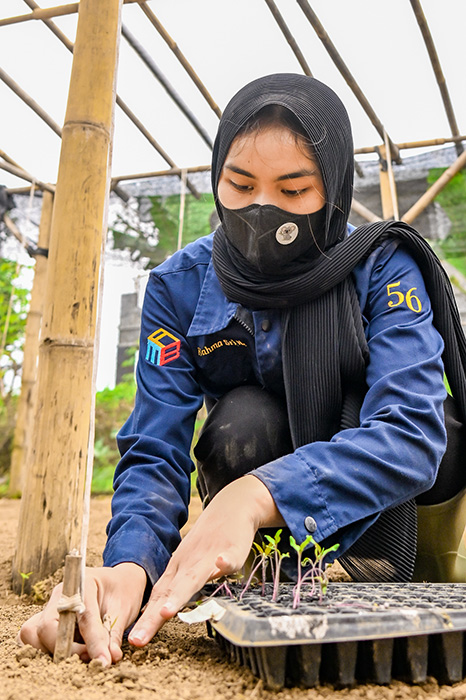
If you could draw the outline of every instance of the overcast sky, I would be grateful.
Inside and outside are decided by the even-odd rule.
[[[313,0],[312,6],[394,141],[410,141],[451,135],[430,63],[409,0]],[[193,66],[221,108],[238,88],[253,78],[273,72],[301,72],[300,66],[284,39],[264,0],[150,0],[149,5]],[[0,66],[47,111],[58,124],[63,125],[72,56],[40,20],[0,28]],[[122,39],[117,91],[177,164],[186,166],[209,163],[210,151],[124,39]],[[0,148],[41,181],[56,181],[61,140],[0,81]],[[421,0],[437,48],[461,132],[466,132],[466,96],[464,70],[464,29],[466,25],[466,0]],[[339,93],[351,114],[356,146],[377,145],[381,140],[327,54],[295,0],[276,0],[315,76],[331,85]],[[167,46],[136,4],[123,7],[123,22],[143,45],[213,138],[218,119]],[[113,174],[145,172],[165,168],[166,164],[121,111],[117,108],[113,166]],[[30,12],[23,0],[0,0],[0,18]],[[76,28],[76,15],[54,19],[60,29],[74,41]],[[0,183],[12,186],[25,184],[0,170]],[[57,0],[41,0],[43,8],[65,3]]]

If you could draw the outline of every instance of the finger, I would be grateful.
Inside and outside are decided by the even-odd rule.
[[[35,615],[23,625],[21,636],[22,640],[49,653],[53,653],[54,651],[58,627],[59,615],[57,609],[57,605],[62,593],[62,583],[54,588],[47,604],[41,612]]]
[[[217,568],[218,573],[216,574],[215,578],[232,574],[240,570],[244,563],[244,562],[239,563],[240,559],[237,557],[236,552],[230,549],[230,550],[221,553],[217,558],[215,562],[215,565]]]
[[[23,624],[18,634],[17,642],[21,645],[29,644],[47,653],[49,653],[53,650],[46,646],[38,636],[38,628],[43,612],[41,611],[33,616]]]
[[[116,616],[111,617],[112,621],[109,632],[109,648],[113,664],[119,662],[123,656],[121,648],[124,632],[126,627],[124,621]]]
[[[191,599],[202,587],[209,578],[211,572],[193,571],[189,569],[183,571],[172,569],[166,572],[154,586],[151,597],[145,608],[143,613],[128,636],[128,641],[138,647],[146,645],[160,629],[166,621],[174,617]]]
[[[86,608],[84,612],[77,615],[79,629],[85,643],[87,653],[91,659],[98,659],[105,666],[109,666],[111,663],[110,643],[109,630],[103,625],[99,606],[96,582],[91,579],[86,582]]]

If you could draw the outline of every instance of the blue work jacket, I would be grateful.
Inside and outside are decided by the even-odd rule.
[[[252,311],[252,316],[224,296],[211,261],[212,234],[189,245],[151,272],[143,306],[135,408],[117,437],[122,457],[115,472],[112,517],[107,529],[108,538],[103,564],[110,567],[122,562],[135,562],[144,568],[152,584],[160,577],[180,539],[179,530],[186,523],[190,493],[190,475],[194,467],[190,455],[195,418],[205,396],[217,398],[235,387],[249,383],[258,384],[284,397],[279,310]],[[443,341],[432,322],[432,312],[422,276],[412,257],[395,241],[387,241],[356,267],[353,273],[370,354],[366,377],[368,389],[360,413],[360,427],[339,431],[330,441],[308,444],[251,472],[267,487],[297,543],[308,537],[305,521],[313,518],[317,526],[314,537],[319,542],[336,533],[342,554],[383,511],[432,487],[446,444],[442,405],[446,395],[443,380]]]

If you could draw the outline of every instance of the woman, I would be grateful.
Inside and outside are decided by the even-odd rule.
[[[221,224],[215,233],[186,247],[152,272],[143,309],[136,407],[118,437],[122,458],[116,470],[113,507],[102,569],[89,570],[86,581],[86,612],[78,618],[85,644],[74,648],[82,657],[99,658],[105,665],[120,658],[122,633],[137,618],[143,601],[151,594],[147,607],[129,634],[129,642],[142,647],[207,581],[242,568],[257,532],[266,527],[288,527],[298,542],[312,532],[317,542],[340,543],[340,560],[356,580],[409,580],[413,574],[416,546],[416,497],[432,488],[445,447],[443,340],[455,338],[465,356],[455,312],[439,313],[435,328],[427,284],[437,309],[454,305],[443,272],[424,241],[406,225],[385,223],[353,229],[347,224],[352,199],[353,149],[349,120],[340,99],[327,86],[309,77],[281,73],[261,78],[243,88],[230,102],[222,117],[213,153],[212,185]],[[186,520],[192,467],[190,448],[195,417],[205,398],[210,411],[195,451],[205,510],[180,545],[179,530]],[[23,626],[21,640],[51,651],[56,637],[58,588],[44,611]],[[465,407],[464,372],[455,352],[446,349],[445,358],[450,382]],[[450,498],[464,486],[462,475],[444,480],[440,499]],[[115,621],[110,638],[100,622],[105,614]]]

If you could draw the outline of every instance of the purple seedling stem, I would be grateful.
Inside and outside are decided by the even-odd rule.
[[[273,553],[274,561],[275,566],[272,566],[272,559],[271,564],[273,576],[273,588],[272,601],[275,602],[278,596],[280,579],[280,571],[283,558],[289,557],[289,553],[281,553],[278,546],[281,538],[282,529],[279,529],[275,534],[273,540],[269,535],[265,535],[265,537],[269,542],[272,548],[271,552]]]

